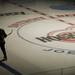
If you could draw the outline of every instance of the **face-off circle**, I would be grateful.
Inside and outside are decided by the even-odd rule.
[[[75,41],[74,36],[75,33],[73,29],[72,31],[67,30],[69,31],[64,30],[70,26],[67,24],[65,26],[64,22],[62,25],[61,22],[57,22],[57,21],[50,19],[52,20],[48,19],[43,19],[45,20],[36,21],[35,23],[35,21],[30,23],[26,25],[25,23],[25,26],[23,22],[23,26],[19,27],[17,31],[18,36],[25,41],[26,41],[33,44],[34,45],[35,45],[48,48],[57,48],[62,49],[71,50],[75,49],[75,43],[71,41]],[[53,31],[57,31],[59,32],[55,32],[52,37],[51,39],[47,38],[47,36],[48,32],[52,32]],[[69,34],[72,34],[73,37],[68,38]],[[60,39],[62,40],[57,40],[56,36],[57,38],[57,36],[62,38]],[[21,24],[21,20],[20,22],[19,26]],[[67,35],[67,39],[66,37]],[[53,37],[54,36],[56,37]]]

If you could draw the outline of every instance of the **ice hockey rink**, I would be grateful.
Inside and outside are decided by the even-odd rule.
[[[6,41],[6,45],[5,45],[7,53],[8,59],[8,60],[1,63],[0,64],[0,75],[75,75],[75,4],[73,4],[61,1],[48,1],[40,0],[28,1],[24,2],[24,1],[19,2],[19,1],[17,2],[14,0],[6,3],[1,3],[0,6],[0,28],[3,28],[6,32],[7,34],[12,33],[4,40]],[[2,59],[2,55],[3,57],[1,50],[0,51],[0,59]]]

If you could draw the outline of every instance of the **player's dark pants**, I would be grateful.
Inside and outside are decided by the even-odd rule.
[[[7,59],[7,57],[5,47],[5,43],[2,43],[0,46],[1,49],[3,53],[5,59]]]

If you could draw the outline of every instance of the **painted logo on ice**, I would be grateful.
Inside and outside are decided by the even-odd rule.
[[[46,36],[48,37],[36,37],[36,39],[41,40],[39,41],[45,42],[58,41],[70,42],[74,43],[72,42],[75,42],[75,32],[64,32],[60,33],[54,36],[51,36],[50,33]]]

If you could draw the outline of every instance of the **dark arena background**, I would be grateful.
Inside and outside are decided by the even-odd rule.
[[[75,0],[0,0],[0,28],[4,29],[7,34],[9,34],[5,40],[6,41],[5,46],[6,51],[7,55],[7,61],[1,61],[2,57],[3,59],[3,54],[0,47],[0,75],[75,75]]]

